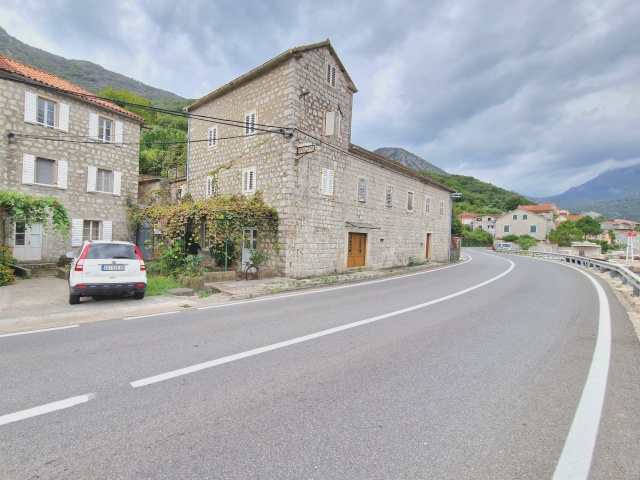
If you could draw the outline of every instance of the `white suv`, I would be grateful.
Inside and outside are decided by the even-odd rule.
[[[130,242],[118,241],[85,241],[77,254],[71,252],[66,255],[73,259],[70,267],[69,278],[69,304],[79,304],[81,296],[132,294],[135,299],[144,299],[147,283],[146,266],[138,247]]]

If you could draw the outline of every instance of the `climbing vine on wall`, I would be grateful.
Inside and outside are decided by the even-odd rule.
[[[71,223],[67,210],[59,200],[47,197],[42,198],[25,195],[15,192],[0,190],[0,217],[3,227],[2,243],[5,244],[5,220],[12,219],[15,221],[24,221],[28,226],[39,223],[46,227],[50,219],[53,226],[53,230],[62,236],[66,236],[69,232],[71,228]]]
[[[129,213],[134,223],[141,224],[148,220],[151,228],[162,233],[170,241],[186,240],[200,245],[221,243],[227,239],[237,245],[243,245],[243,229],[249,227],[257,228],[262,234],[270,237],[273,242],[277,240],[278,224],[278,215],[275,209],[265,204],[260,191],[255,194],[248,197],[240,195],[228,195],[216,197],[202,201],[183,201],[178,205],[155,205],[142,208],[129,208]],[[206,225],[205,233],[206,239],[202,238],[203,232],[202,226],[204,221]]]

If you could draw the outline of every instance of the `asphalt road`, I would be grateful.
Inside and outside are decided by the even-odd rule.
[[[0,338],[0,477],[4,479],[58,478],[303,479],[513,479],[572,478],[640,479],[640,347],[624,309],[602,282],[566,265],[476,251],[468,263],[398,278],[185,311],[168,315],[100,322],[69,329]]]

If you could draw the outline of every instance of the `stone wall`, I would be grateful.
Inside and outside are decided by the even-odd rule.
[[[131,240],[133,235],[128,226],[125,210],[127,200],[137,203],[140,124],[128,117],[75,97],[59,94],[50,90],[20,84],[15,82],[0,80],[0,110],[6,131],[11,132],[12,136],[4,134],[0,144],[0,188],[38,197],[51,197],[59,199],[69,211],[70,218],[113,222],[113,240]],[[25,89],[38,95],[69,105],[69,132],[64,132],[25,122]],[[56,186],[23,184],[22,178],[24,153],[57,161],[63,160],[68,163],[67,189],[61,189]],[[95,113],[123,124],[123,146],[89,139],[89,113]],[[88,166],[122,172],[121,196],[108,193],[87,193]],[[54,260],[68,251],[76,248],[71,246],[71,235],[63,239],[49,230],[43,235],[42,260]],[[14,235],[10,226],[7,239],[12,244]]]
[[[448,261],[450,233],[451,200],[450,191],[435,186],[416,175],[368,157],[350,152],[350,137],[353,92],[345,75],[336,67],[336,86],[326,83],[327,62],[337,65],[328,48],[316,48],[293,56],[266,72],[227,91],[194,110],[194,114],[243,122],[245,113],[256,110],[258,124],[295,129],[291,139],[279,134],[244,136],[241,128],[217,121],[191,120],[190,129],[189,190],[195,200],[205,199],[206,176],[216,173],[219,194],[242,193],[242,169],[256,166],[256,189],[262,191],[265,202],[277,208],[280,219],[277,252],[270,243],[263,243],[259,246],[270,254],[268,266],[287,276],[298,278],[347,270],[347,245],[350,232],[367,234],[366,268],[382,268],[406,264],[410,256],[425,259],[427,233],[431,241],[429,258],[438,261]],[[333,170],[334,188],[331,195],[322,194],[322,169]],[[325,135],[325,119],[328,111],[341,118],[334,125],[339,127],[333,135]],[[218,126],[218,144],[214,148],[207,145],[208,131],[214,124]],[[296,154],[296,147],[310,141],[316,145],[315,152],[302,156]],[[367,198],[365,202],[358,201],[358,181],[362,178],[367,180]],[[386,207],[386,188],[390,184],[394,189],[394,206]],[[413,192],[414,211],[407,211],[407,192]],[[429,214],[425,213],[426,197],[431,199]],[[228,138],[240,135],[240,139]]]

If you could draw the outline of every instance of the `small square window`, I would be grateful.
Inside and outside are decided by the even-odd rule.
[[[506,225],[503,228],[503,232],[505,233],[509,233],[510,231],[510,226]]]
[[[55,128],[56,112],[56,103],[50,100],[38,97],[37,102],[37,123],[49,128]]]
[[[109,143],[113,141],[113,121],[99,116],[98,131],[98,138],[104,142],[109,142]]]
[[[528,216],[527,214],[523,214],[522,217],[523,220],[528,220]]]
[[[113,187],[114,183],[113,180],[114,176],[112,171],[105,170],[101,169],[97,169],[96,184],[96,191],[111,193],[113,193]]]
[[[518,215],[517,214],[513,214],[512,217],[513,220],[517,220],[518,219]]]
[[[35,183],[45,185],[56,185],[56,161],[42,158],[36,158],[35,165]]]
[[[531,226],[530,227],[530,233],[537,233],[537,226],[533,225]]]

